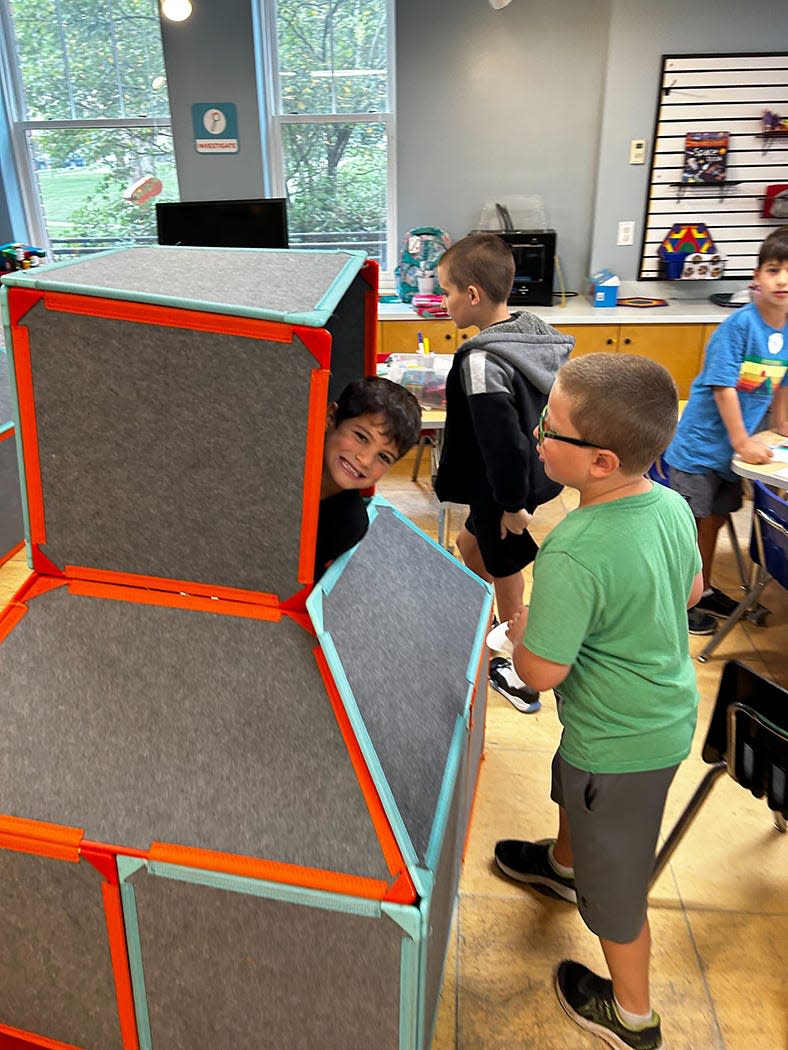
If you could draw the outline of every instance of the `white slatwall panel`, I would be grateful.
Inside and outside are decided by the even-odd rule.
[[[787,221],[760,217],[766,185],[788,182],[788,136],[764,137],[761,133],[761,114],[766,109],[788,116],[788,54],[745,54],[741,55],[664,56],[657,113],[640,272],[641,279],[658,277],[658,247],[673,223],[706,223],[721,254],[727,257],[725,278],[749,279],[755,266],[759,247],[770,231]],[[681,186],[685,137],[688,131],[727,131],[731,134],[726,185]]]

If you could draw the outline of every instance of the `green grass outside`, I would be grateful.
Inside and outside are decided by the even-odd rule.
[[[75,168],[57,170],[43,169],[37,172],[48,232],[53,238],[62,238],[75,232],[71,220],[71,215],[95,191],[105,172],[98,168]],[[164,200],[177,199],[177,183],[173,174],[167,172],[162,178],[164,189],[159,199]],[[129,207],[127,203],[121,199],[118,206]],[[101,232],[97,230],[96,235],[100,236]]]

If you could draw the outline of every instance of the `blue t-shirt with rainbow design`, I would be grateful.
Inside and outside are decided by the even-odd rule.
[[[750,303],[739,309],[714,332],[707,346],[702,370],[693,382],[688,403],[679,422],[675,437],[665,453],[665,458],[671,466],[688,473],[705,473],[712,470],[731,480],[735,478],[730,466],[733,450],[714,399],[713,387],[732,387],[737,390],[744,424],[749,435],[760,430],[776,390],[782,385],[788,385],[788,324],[779,330],[765,323],[754,304]]]

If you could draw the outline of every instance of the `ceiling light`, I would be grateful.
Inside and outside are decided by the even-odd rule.
[[[171,21],[178,22],[186,20],[190,15],[192,11],[192,5],[191,0],[161,0],[161,10],[164,17]]]
[[[499,10],[507,6],[511,3],[511,0],[488,0],[491,7],[496,10]]]

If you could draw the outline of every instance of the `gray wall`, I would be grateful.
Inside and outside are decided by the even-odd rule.
[[[606,0],[556,0],[551,4],[514,0],[508,8],[496,12],[483,0],[397,0],[397,130],[398,230],[422,224],[443,226],[456,240],[477,225],[484,201],[512,194],[537,194],[544,198],[548,224],[557,230],[557,247],[568,288],[575,288],[588,271],[599,136],[602,116],[610,5]]]
[[[258,109],[252,9],[254,0],[200,0],[194,3],[191,17],[180,24],[162,19],[162,36],[173,127],[174,143],[181,199],[188,200],[255,198],[264,195],[260,121]],[[191,109],[192,103],[231,102],[237,106],[239,153],[230,155],[198,154],[195,149]]]

